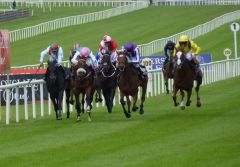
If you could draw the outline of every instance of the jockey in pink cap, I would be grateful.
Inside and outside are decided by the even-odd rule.
[[[71,60],[71,63],[72,61],[73,65],[76,65],[78,61],[78,59],[77,61],[78,57],[86,59],[86,61],[87,65],[91,66],[93,70],[97,70],[95,69],[99,66],[98,65],[97,61],[91,50],[87,47],[84,47],[79,50],[81,51],[76,51],[76,52]]]

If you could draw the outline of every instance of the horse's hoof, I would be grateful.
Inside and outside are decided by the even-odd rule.
[[[131,116],[131,114],[129,113],[125,113],[126,118],[130,118]]]
[[[166,93],[169,94],[169,90],[166,90]]]
[[[134,112],[136,112],[138,109],[138,107],[133,107],[132,110]]]
[[[71,116],[67,115],[67,119],[71,118],[69,117]]]
[[[88,116],[88,121],[91,122],[93,120],[89,117]]]
[[[62,117],[58,117],[57,120],[62,120]]]
[[[86,108],[86,112],[91,112],[90,106],[87,106]]]
[[[79,122],[81,120],[79,115],[78,117],[77,115],[77,122]]]
[[[186,106],[190,106],[191,102],[192,101],[190,101],[186,103]]]
[[[70,100],[69,102],[72,106],[73,105],[75,101],[74,100]]]
[[[142,115],[144,114],[144,110],[142,109],[140,109],[140,113],[139,111],[140,115]]]
[[[178,102],[173,105],[176,107],[180,104]]]
[[[201,102],[197,102],[196,106],[199,107],[201,107]]]
[[[180,107],[182,111],[183,110],[185,109],[185,106],[182,106]]]
[[[108,113],[111,114],[112,112],[112,110],[108,110]]]

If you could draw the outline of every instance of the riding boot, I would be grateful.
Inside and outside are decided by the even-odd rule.
[[[166,65],[168,62],[168,58],[167,56],[163,64],[163,70],[166,70]]]
[[[44,76],[43,80],[46,82],[48,77],[48,67]]]
[[[138,73],[140,79],[144,79],[144,73],[141,69],[139,65],[137,68],[136,66]]]
[[[198,74],[200,70],[200,67],[199,62],[193,59],[191,61],[192,67],[195,73]]]

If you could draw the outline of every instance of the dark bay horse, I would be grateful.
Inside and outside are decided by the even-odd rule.
[[[90,66],[87,64],[85,59],[80,58],[78,61],[78,63],[73,67],[74,77],[71,82],[72,86],[72,90],[74,95],[75,95],[76,105],[75,105],[77,112],[77,121],[80,121],[80,116],[81,112],[84,112],[84,98],[86,94],[86,100],[87,106],[86,110],[88,114],[88,120],[91,121],[92,104],[94,91],[95,90],[94,85],[94,75],[92,70]],[[80,99],[80,94],[82,94],[82,106],[81,108]]]
[[[197,107],[201,107],[201,103],[199,95],[199,90],[200,86],[202,83],[202,76],[196,74],[191,67],[190,61],[187,59],[185,57],[184,53],[180,50],[178,50],[176,54],[175,61],[175,70],[173,80],[174,78],[173,93],[173,97],[174,105],[177,106],[179,105],[176,95],[178,91],[179,90],[180,90],[181,96],[181,104],[180,104],[181,109],[185,109],[185,105],[183,100],[185,95],[184,91],[188,92],[187,93],[187,99],[186,106],[190,106],[191,102],[190,97],[191,99],[192,89],[194,84],[194,80],[196,80],[197,83],[195,89],[197,96],[197,104],[196,102]]]
[[[166,66],[164,66],[162,71],[163,71],[164,80],[165,82],[165,86],[167,94],[169,94],[169,90],[168,86],[169,86],[168,80],[171,79],[173,79],[173,66],[174,62],[172,61],[174,61],[173,56],[173,49],[170,54],[169,61],[164,65]]]
[[[138,96],[138,88],[139,86],[142,87],[142,91],[140,109],[140,114],[144,114],[143,104],[145,100],[146,91],[147,89],[148,77],[146,76],[145,75],[144,79],[140,79],[136,70],[136,69],[129,64],[126,56],[125,53],[121,52],[119,52],[118,63],[117,67],[119,70],[120,71],[118,80],[118,84],[120,91],[120,101],[122,105],[123,110],[126,117],[129,118],[131,117],[130,106],[131,108],[131,102],[129,98],[129,96],[132,96],[133,98],[133,105],[132,110],[135,111],[139,108],[136,105],[137,100]],[[124,97],[126,97],[127,100],[128,110],[126,110],[125,105]]]
[[[54,106],[55,114],[56,112],[56,118],[57,120],[61,120],[62,118],[62,113],[61,115],[62,110],[62,106],[63,96],[64,90],[66,93],[67,113],[67,117],[68,119],[70,114],[69,110],[69,106],[70,88],[70,82],[69,80],[65,80],[64,70],[70,70],[68,69],[64,69],[64,67],[56,65],[56,61],[52,62],[49,61],[48,64],[47,74],[46,81],[47,88],[50,95],[51,100]]]
[[[115,92],[117,85],[117,70],[114,64],[111,62],[110,57],[108,54],[106,54],[102,56],[100,71],[97,76],[96,80],[96,84],[98,88],[102,90],[106,105],[109,113],[111,113],[112,112],[114,96],[115,96]]]

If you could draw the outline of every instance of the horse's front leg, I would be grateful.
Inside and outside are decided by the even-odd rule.
[[[79,93],[76,93],[75,96],[76,103],[75,106],[77,113],[77,121],[80,121],[80,117],[81,109],[80,111],[81,105],[79,99]]]
[[[51,93],[50,92],[50,97],[53,104],[55,113],[56,115],[56,120],[58,117],[57,113],[58,107],[55,96]]]
[[[136,106],[138,95],[138,93],[136,93],[133,97],[133,104],[132,111],[134,112],[138,110],[138,107]]]
[[[109,103],[109,113],[112,113],[113,103],[114,98],[115,94],[115,89],[117,88],[113,87],[115,88],[112,88],[110,92]]]
[[[92,120],[91,116],[92,110],[92,104],[93,98],[94,90],[91,89],[93,88],[89,88],[88,90],[87,88],[86,94],[86,98],[87,106],[86,110],[88,114],[88,121],[91,122]]]
[[[200,106],[202,105],[200,100],[199,91],[201,83],[202,82],[197,81],[197,85],[195,89],[197,96],[197,102],[196,106],[198,107],[202,107]]]
[[[125,107],[124,95],[120,90],[120,102],[122,106],[124,113],[126,117],[126,118],[130,118],[131,116],[132,115],[128,113]]]
[[[64,92],[64,90],[61,90],[58,95],[58,103],[57,101],[58,108],[57,112],[59,113],[57,113],[58,117],[57,119],[60,120],[62,120],[62,112],[61,114],[62,110],[62,104]]]
[[[70,100],[71,96],[70,98],[71,95],[70,90],[66,90],[65,93],[66,91],[66,97],[67,111],[67,118],[71,117],[70,116]]]
[[[85,93],[82,93],[81,105],[80,109],[82,113],[84,113],[84,109],[85,97]]]
[[[140,111],[139,111],[141,115],[144,114],[144,108],[143,110],[144,105],[143,105],[145,101],[145,98],[147,90],[147,86],[148,80],[146,80],[143,85],[142,88],[141,102],[140,107]]]
[[[188,90],[187,93],[187,99],[186,106],[190,106],[191,102],[190,98],[191,100],[192,89],[192,88]]]
[[[126,96],[128,109],[128,114],[131,114],[130,107],[131,109],[131,104],[130,97],[128,95]]]
[[[180,91],[181,95],[182,99],[181,97],[181,102],[180,106],[183,111],[185,109],[184,98],[185,95],[183,90],[181,88]]]
[[[174,105],[175,107],[179,105],[179,103],[177,101],[177,96],[176,95],[178,91],[178,87],[177,89],[175,84],[173,87],[172,99],[173,97]]]

